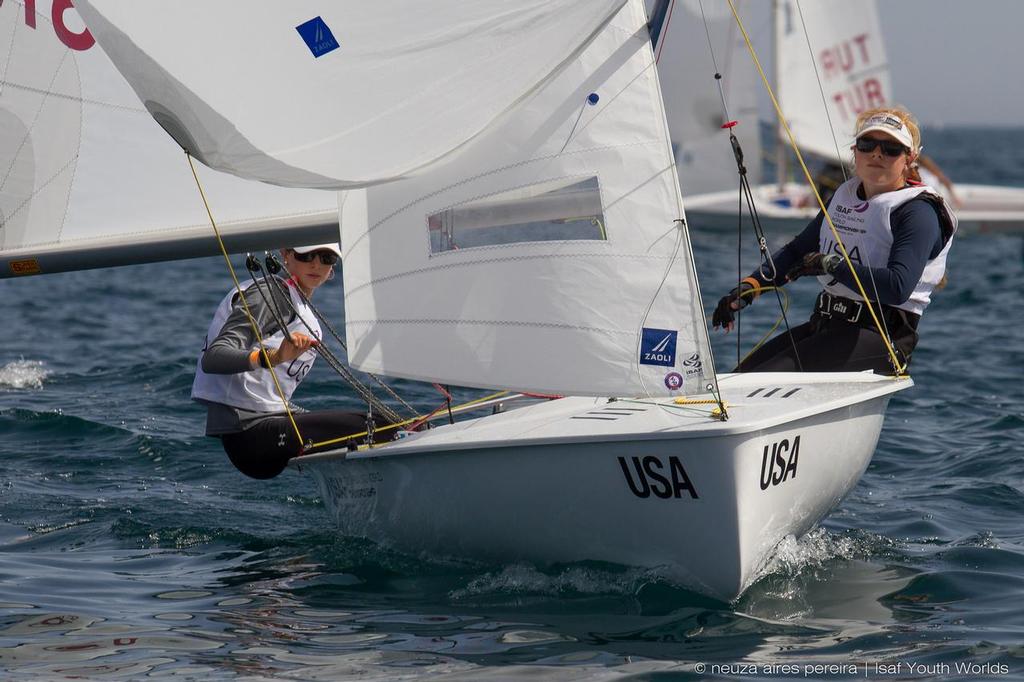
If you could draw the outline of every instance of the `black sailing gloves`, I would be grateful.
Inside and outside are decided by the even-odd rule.
[[[761,283],[753,277],[748,277],[719,301],[712,317],[712,326],[730,331],[734,325],[734,313],[750,304],[763,290]],[[794,266],[787,272],[785,280],[789,282],[808,275],[832,275],[843,262],[843,258],[837,254],[808,253]]]
[[[804,256],[801,261],[787,272],[786,277],[786,281],[793,281],[805,275],[818,275],[833,274],[843,261],[842,256],[835,254],[808,253]]]
[[[714,328],[722,327],[727,331],[731,330],[734,324],[734,312],[750,304],[760,293],[761,289],[759,283],[752,278],[746,278],[727,295],[721,298],[712,316],[712,324]]]

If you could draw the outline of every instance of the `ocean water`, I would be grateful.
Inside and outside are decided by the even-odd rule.
[[[222,260],[210,259],[0,281],[3,329],[0,339],[0,668],[5,679],[230,679],[487,680],[850,679],[1020,679],[1024,674],[1024,307],[1020,305],[1024,251],[1020,236],[972,236],[958,240],[951,255],[949,284],[928,310],[912,368],[917,387],[894,397],[873,463],[851,495],[809,536],[783,542],[770,569],[736,603],[721,603],[690,592],[650,571],[593,563],[556,566],[504,565],[409,556],[334,533],[311,479],[293,470],[268,483],[245,479],[230,466],[216,441],[202,437],[204,412],[188,400],[194,364],[211,312],[230,284]],[[931,133],[928,150],[960,181],[1024,185],[1024,131],[983,132],[951,129]],[[735,282],[735,242],[729,235],[696,233],[693,240],[708,308]],[[321,364],[303,386],[299,401],[310,408],[359,404]],[[745,345],[773,322],[776,312],[760,302],[746,319]],[[337,279],[316,295],[325,313],[341,322],[340,291]],[[791,316],[804,320],[815,286],[795,285]],[[433,391],[399,381],[396,387],[425,407],[435,404]],[[731,367],[734,339],[715,335],[719,369]]]

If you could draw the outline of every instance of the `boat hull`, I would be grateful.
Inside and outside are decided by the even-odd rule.
[[[787,535],[799,535],[810,529],[850,491],[867,467],[878,440],[889,395],[880,395],[764,428],[704,435],[685,429],[611,440],[564,440],[548,443],[489,442],[452,449],[420,449],[404,454],[337,455],[304,457],[299,465],[316,479],[330,514],[345,536],[366,537],[406,551],[504,561],[550,563],[597,560],[651,568],[698,591],[729,601],[739,595],[758,575],[776,544]]]

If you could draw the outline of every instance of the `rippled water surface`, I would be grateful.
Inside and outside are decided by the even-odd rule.
[[[874,461],[849,498],[810,536],[781,545],[771,570],[733,605],[690,593],[653,572],[595,563],[541,567],[407,556],[333,533],[311,480],[294,470],[269,483],[250,481],[233,471],[216,442],[202,437],[204,413],[188,401],[194,363],[210,314],[229,284],[222,262],[215,259],[0,281],[4,326],[0,344],[0,665],[6,677],[114,679],[175,676],[216,679],[619,679],[750,678],[1006,679],[1024,676],[1024,324],[1020,295],[1024,257],[1021,237],[972,237],[958,240],[950,260],[950,283],[927,311],[913,369],[917,387],[894,397]],[[1024,134],[1016,132],[980,166],[972,131],[942,131],[934,141],[950,171],[968,181],[1024,185]],[[695,233],[696,256],[709,306],[735,279],[735,242],[728,235]],[[311,408],[357,404],[321,365],[302,388],[302,403]],[[317,296],[328,315],[341,320],[337,279]],[[794,288],[793,311],[802,320],[813,294],[811,284]],[[766,329],[776,315],[767,305],[748,316],[747,330]],[[420,385],[397,382],[402,392],[431,408],[435,397]],[[720,369],[730,366],[731,340],[716,338]]]

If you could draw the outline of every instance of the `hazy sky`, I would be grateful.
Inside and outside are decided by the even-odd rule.
[[[1019,0],[882,0],[879,5],[896,97],[926,123],[1024,126],[1024,2]]]
[[[909,108],[923,124],[1024,126],[1024,0],[876,0],[892,75],[895,101]],[[768,17],[769,0],[754,0],[754,5],[745,2],[752,17]],[[768,40],[767,31],[760,30],[757,41]],[[863,0],[847,0],[854,4]]]

